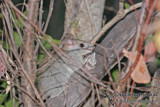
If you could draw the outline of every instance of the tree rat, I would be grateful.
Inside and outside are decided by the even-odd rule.
[[[43,95],[43,99],[48,98],[48,97],[53,98],[59,95],[62,93],[69,83],[68,82],[72,74],[77,70],[84,65],[85,68],[89,70],[95,67],[93,66],[96,64],[95,53],[89,54],[87,53],[91,53],[94,48],[94,46],[89,43],[82,41],[83,40],[74,39],[73,35],[67,35],[62,41],[60,46],[59,46],[62,50],[66,52],[66,54],[78,63],[79,67],[72,63],[73,62],[62,55],[60,56],[62,57],[57,57],[56,61],[53,61],[50,67],[49,65],[46,70],[43,74],[40,75],[39,87],[42,91]]]

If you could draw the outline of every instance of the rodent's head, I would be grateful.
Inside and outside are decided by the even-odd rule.
[[[81,40],[75,39],[72,37],[67,38],[67,37],[63,39],[63,43],[62,44],[61,49],[67,52],[72,51],[77,51],[75,50],[79,51],[77,50],[84,51],[83,53],[85,54],[86,52],[86,54],[92,52],[95,47],[92,45],[91,44],[91,43]]]

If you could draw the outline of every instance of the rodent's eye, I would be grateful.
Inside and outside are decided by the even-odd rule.
[[[84,46],[84,44],[82,43],[79,45],[82,49]]]
[[[84,58],[88,57],[86,55],[82,55],[83,59]]]

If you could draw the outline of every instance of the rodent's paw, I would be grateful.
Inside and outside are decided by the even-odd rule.
[[[94,53],[90,55],[86,58],[86,62],[85,67],[86,68],[89,70],[94,69],[97,61],[96,62],[96,58],[95,55],[96,57],[95,51]]]

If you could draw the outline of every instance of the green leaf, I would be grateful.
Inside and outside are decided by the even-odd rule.
[[[16,15],[12,7],[11,9],[12,14],[14,18],[15,19],[16,19]]]
[[[5,107],[13,107],[12,104],[12,102],[10,98],[9,100],[5,101]],[[15,107],[19,107],[17,99],[15,99],[15,105],[14,103]]]
[[[127,3],[124,3],[125,8],[129,8],[131,5]]]
[[[19,47],[20,47],[21,43],[21,39],[17,32],[14,32],[13,34],[15,41],[16,46]]]
[[[39,54],[38,56],[37,63],[39,64],[45,56],[44,54]]]
[[[15,13],[13,9],[11,7],[12,14],[15,21],[17,25],[21,28],[23,28],[23,25],[20,20],[17,19],[19,18],[17,18]],[[20,18],[24,21],[26,20],[22,17]],[[26,15],[26,11],[24,11],[23,14]],[[15,26],[14,27],[15,29]]]
[[[7,94],[4,94],[0,95],[0,104],[4,103],[4,102],[6,99],[8,95]]]
[[[6,107],[4,105],[0,105],[0,107]]]
[[[112,73],[113,81],[116,82],[117,82],[119,71],[118,70],[114,70]]]
[[[42,42],[42,43],[47,50],[51,49],[52,47],[52,46],[47,40],[43,39]],[[59,45],[60,41],[61,40],[53,39],[52,36],[48,35],[44,35],[46,36],[53,42],[57,45]]]
[[[141,107],[146,107],[147,102],[146,104],[146,102],[142,102],[142,103]]]
[[[7,82],[3,82],[1,86],[4,88],[8,87],[7,86]]]
[[[151,83],[149,83],[145,84],[146,87],[150,87],[151,85]]]
[[[0,13],[0,18],[2,18],[2,13]]]
[[[17,47],[20,47],[22,42],[21,43],[21,39],[17,32],[14,31],[13,34],[13,38],[14,36],[15,43]],[[4,49],[7,50],[5,49],[10,49],[10,47],[8,43],[4,41],[0,41],[0,42],[3,46]]]
[[[9,100],[5,103],[5,107],[12,107],[12,103],[11,100]]]
[[[53,42],[57,45],[59,45],[60,41],[61,40],[53,39],[52,36],[46,34],[47,37]]]
[[[2,42],[3,45],[2,45],[5,50],[10,49],[10,47],[8,43],[3,41]]]
[[[158,66],[160,66],[160,59],[158,58],[156,58],[155,61]]]
[[[15,21],[19,28],[20,26],[21,30],[23,27],[23,23],[20,23],[22,22],[16,19],[15,20]],[[15,29],[15,26],[14,27]]]
[[[28,13],[25,11],[22,13],[25,15]]]

